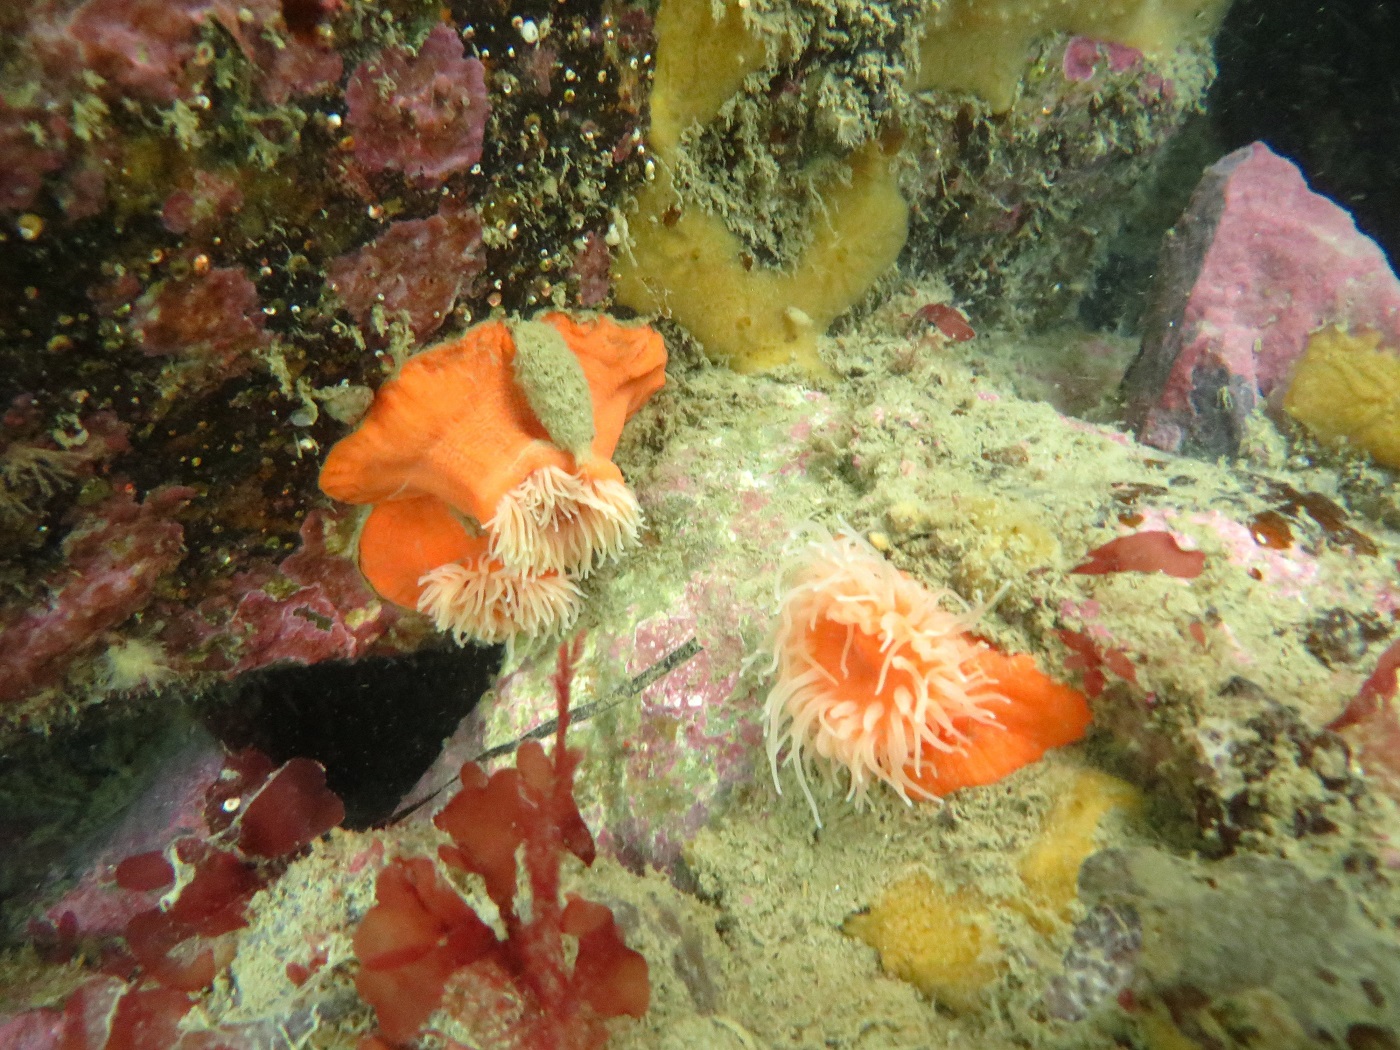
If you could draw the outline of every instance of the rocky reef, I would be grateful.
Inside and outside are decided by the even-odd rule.
[[[1394,930],[1400,921],[1400,524],[1396,277],[1382,249],[1288,159],[1259,144],[1225,154],[1204,113],[1224,3],[1211,0],[696,0],[475,3],[414,0],[23,0],[0,15],[0,720],[0,1042],[27,1050],[507,1047],[1388,1047],[1400,1040]],[[898,774],[863,782],[838,748],[807,746],[776,710],[774,642],[829,628],[781,621],[795,549],[831,532],[848,538],[894,585],[861,601],[913,621],[899,595],[929,595],[974,654],[1020,654],[1021,686],[953,717],[933,686],[912,700],[897,662],[832,634],[821,673],[847,707],[905,716],[927,743]],[[934,799],[927,768],[1012,725],[1039,688],[1081,714],[1047,744]],[[567,586],[566,617],[486,616],[546,579]],[[442,616],[424,598],[432,571],[493,567]],[[924,678],[978,692],[986,672],[924,648]],[[569,539],[597,518],[615,531],[576,551]],[[350,434],[355,469],[321,471]]]

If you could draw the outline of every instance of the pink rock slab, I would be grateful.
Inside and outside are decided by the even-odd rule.
[[[1400,342],[1400,285],[1379,246],[1357,230],[1347,211],[1308,188],[1298,167],[1258,142],[1230,154],[1207,170],[1181,220],[1164,242],[1153,299],[1144,322],[1144,347],[1124,379],[1128,420],[1142,441],[1159,448],[1212,457],[1237,453],[1243,420],[1262,402],[1277,405],[1311,333],[1328,326],[1378,329],[1391,344]]]

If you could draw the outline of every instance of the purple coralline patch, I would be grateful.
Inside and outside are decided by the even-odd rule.
[[[400,48],[386,48],[377,58],[361,63],[352,74],[345,91],[348,108],[348,127],[354,138],[354,157],[371,174],[393,169],[422,184],[438,185],[456,172],[468,169],[481,158],[485,125],[489,110],[482,62],[464,56],[464,44],[453,29],[440,23],[427,35],[416,55]]]
[[[1064,972],[1053,977],[1041,1002],[1050,1016],[1063,1021],[1082,1021],[1098,1004],[1128,988],[1133,978],[1137,959],[1142,949],[1142,924],[1136,909],[1129,905],[1116,906],[1096,905],[1075,927],[1072,944],[1064,956]]]
[[[294,96],[323,94],[338,84],[343,71],[343,62],[339,52],[301,43],[294,38],[285,48],[275,48],[259,37],[260,64],[266,73],[259,83],[265,99],[274,105],[282,105]]]
[[[330,552],[326,546],[326,533],[338,525],[334,518],[318,510],[307,515],[301,530],[301,546],[272,572],[251,571],[239,576],[234,593],[201,609],[202,616],[226,621],[200,645],[210,656],[197,663],[200,669],[235,675],[276,663],[312,664],[327,659],[352,659],[367,652],[400,617],[396,608],[377,599],[350,560]],[[220,613],[232,604],[232,614]]]
[[[1333,324],[1345,329],[1374,328],[1390,343],[1400,342],[1400,285],[1379,246],[1357,230],[1348,212],[1310,190],[1296,166],[1257,142],[1231,154],[1207,170],[1176,230],[1164,243],[1140,354],[1124,379],[1128,419],[1141,440],[1156,447],[1213,457],[1236,454],[1245,419],[1261,403],[1272,406],[1286,391],[1295,364],[1313,332]]]
[[[45,12],[36,23],[34,34],[38,55],[55,86],[72,78],[73,70],[90,69],[107,82],[100,90],[111,100],[133,98],[165,105],[192,91],[202,72],[196,57],[199,32],[206,18],[213,18],[231,36],[247,60],[259,70],[258,84],[263,97],[278,105],[294,94],[316,93],[337,83],[343,70],[341,57],[329,42],[294,35],[286,37],[279,0],[88,0],[63,16]],[[274,43],[267,31],[273,30],[280,42]]]
[[[1143,54],[1140,50],[1122,44],[1097,40],[1077,35],[1069,41],[1065,51],[1062,67],[1065,79],[1076,82],[1084,82],[1092,79],[1101,60],[1106,59],[1110,73],[1123,73],[1135,69],[1143,60]]]
[[[203,274],[162,281],[144,294],[133,307],[130,328],[134,341],[149,356],[176,356],[188,361],[204,363],[224,378],[246,372],[252,363],[250,352],[270,344],[255,286],[240,268],[214,268]]]
[[[603,235],[596,231],[590,231],[584,238],[584,246],[577,252],[571,267],[570,274],[578,283],[577,301],[581,307],[596,307],[606,303],[611,293],[611,255]]]
[[[145,100],[167,103],[175,100],[186,86],[187,65],[195,53],[195,34],[209,6],[209,0],[89,0],[74,12],[65,26],[54,26],[81,47],[83,65],[107,80],[112,97],[132,95]]]
[[[697,569],[678,591],[657,599],[664,611],[646,615],[633,608],[618,615],[627,630],[602,628],[585,633],[571,743],[587,754],[576,798],[600,848],[633,870],[650,868],[674,874],[686,846],[731,798],[735,788],[752,782],[762,763],[762,706],[738,689],[745,652],[740,628],[763,613],[737,595],[734,584],[740,570],[730,561],[718,559]],[[434,764],[400,806],[416,803],[453,780],[454,770],[490,749],[493,756],[552,717],[553,650],[546,648],[500,678],[494,690],[462,722]],[[445,793],[434,801],[442,805],[450,796]]]
[[[283,18],[281,0],[214,0],[210,12],[235,41],[243,54],[263,74],[256,79],[262,96],[273,105],[281,105],[294,95],[309,95],[323,92],[338,83],[343,71],[342,59],[329,40],[320,39],[313,33],[288,33]]]
[[[241,673],[278,663],[312,664],[328,659],[346,659],[354,657],[357,647],[353,632],[346,627],[339,611],[318,586],[302,587],[287,598],[278,598],[259,590],[251,590],[239,602],[228,631],[237,638],[241,655],[234,672]]]
[[[161,577],[175,568],[183,557],[183,530],[172,514],[197,494],[191,489],[172,486],[149,493],[140,505],[127,495],[114,495],[63,541],[64,565],[47,580],[47,596],[0,615],[0,632],[6,640],[0,656],[0,702],[14,701],[60,681],[75,658],[103,643],[104,635],[147,606]]]
[[[243,195],[237,184],[212,172],[198,170],[194,174],[189,188],[175,191],[165,200],[160,213],[162,225],[172,233],[187,234],[206,231],[243,206]]]
[[[386,323],[405,317],[419,340],[439,329],[461,295],[468,293],[484,266],[481,220],[473,210],[444,204],[434,216],[394,222],[370,244],[333,261],[328,268],[328,284],[356,320],[365,324],[376,307],[382,307]]]
[[[22,210],[31,206],[37,198],[45,176],[61,168],[64,163],[68,128],[60,118],[36,108],[11,106],[0,96],[0,211]]]

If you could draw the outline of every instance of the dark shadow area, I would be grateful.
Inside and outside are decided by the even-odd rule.
[[[1299,164],[1313,189],[1351,211],[1360,229],[1380,243],[1394,265],[1400,254],[1400,4],[1385,0],[1235,0],[1215,44],[1219,76],[1211,91],[1209,106],[1224,152],[1261,140]]]
[[[230,750],[254,746],[279,763],[298,756],[314,759],[326,767],[328,785],[346,805],[345,827],[363,829],[390,815],[398,803],[436,757],[443,743],[490,685],[501,663],[501,647],[422,651],[410,656],[276,668],[241,679],[228,696],[204,713],[207,726]]]
[[[163,777],[178,779],[176,772],[188,764],[189,757],[216,746],[179,701],[161,695],[125,703],[117,716],[103,707],[90,708],[75,725],[51,736],[36,733],[9,737],[0,753],[0,943],[26,935],[25,923],[35,902],[56,897],[72,884],[107,846],[134,805]]]

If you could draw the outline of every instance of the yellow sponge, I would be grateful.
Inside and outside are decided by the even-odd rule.
[[[1133,811],[1141,798],[1129,784],[1097,771],[1083,770],[1057,799],[1040,833],[1022,853],[1016,867],[1025,891],[993,898],[974,889],[950,889],[939,884],[927,873],[919,870],[891,884],[869,909],[848,919],[843,930],[877,949],[885,971],[916,986],[923,994],[960,1013],[978,1008],[983,991],[1007,968],[1006,955],[991,923],[995,911],[1008,908],[1024,916],[1037,934],[1050,935],[1069,921],[1077,890],[1078,869],[1095,848],[1095,837],[1103,818],[1116,811]]]
[[[1125,782],[1092,769],[1080,772],[1068,790],[1058,796],[1041,835],[1024,851],[1017,867],[1027,891],[1025,900],[1008,902],[1024,912],[1035,927],[1045,934],[1070,918],[1070,909],[1078,894],[1077,879],[1082,862],[1094,851],[1096,834],[1103,819],[1114,811],[1133,812],[1141,800],[1136,790]]]
[[[656,178],[640,196],[629,222],[631,242],[614,258],[613,275],[616,300],[638,311],[668,315],[687,328],[709,355],[741,371],[755,371],[793,362],[819,374],[825,370],[817,354],[817,339],[837,316],[855,304],[895,260],[907,237],[908,210],[899,190],[893,164],[894,148],[871,142],[847,158],[847,167],[818,188],[822,202],[803,252],[792,267],[783,270],[756,263],[721,218],[680,197],[670,177],[685,130],[711,121],[750,73],[762,67],[768,57],[765,43],[746,26],[743,6],[735,0],[716,5],[709,0],[664,0],[656,18],[657,65],[652,94],[649,142],[656,161]]]
[[[816,372],[824,370],[817,355],[817,338],[838,315],[856,303],[885,269],[894,263],[907,235],[908,215],[889,158],[875,142],[852,155],[849,183],[833,182],[823,188],[824,214],[818,218],[812,238],[792,269],[784,270],[744,262],[741,242],[719,219],[694,206],[679,211],[668,185],[659,179],[639,200],[638,216],[632,220],[633,244],[615,262],[613,273],[617,300],[639,311],[664,313],[685,326],[712,356],[745,373],[793,362]],[[670,225],[657,217],[671,214]]]
[[[917,89],[965,90],[979,95],[999,112],[1009,108],[1026,64],[1029,48],[1037,37],[1057,32],[1083,35],[1136,47],[1149,55],[1166,56],[1187,39],[1201,39],[1213,32],[1228,5],[1228,0],[950,0],[934,7],[928,19],[922,45]]]
[[[985,922],[988,909],[986,899],[972,892],[950,892],[938,886],[927,873],[917,872],[892,884],[868,911],[848,918],[844,931],[877,949],[885,971],[914,985],[927,996],[961,1013],[976,1008],[982,991],[999,974],[1003,964],[999,942]]]
[[[1380,333],[1370,329],[1351,334],[1333,326],[1313,333],[1298,364],[1283,403],[1285,411],[1323,442],[1334,444],[1345,441],[1368,452],[1378,463],[1400,469],[1400,349],[1382,346]]]
[[[693,123],[706,124],[738,89],[747,75],[764,65],[765,45],[745,28],[742,7],[736,2],[727,3],[719,14],[709,0],[663,0],[654,23],[658,45],[657,66],[652,88],[648,145],[660,157],[670,157],[679,143],[680,134]]]

